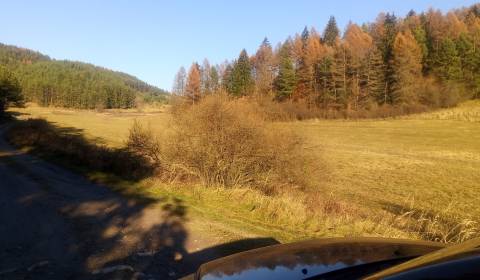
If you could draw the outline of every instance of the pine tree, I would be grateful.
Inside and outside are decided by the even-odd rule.
[[[480,97],[480,53],[475,47],[474,38],[473,40],[474,35],[462,34],[456,43],[456,47],[460,61],[462,73],[463,81],[468,88],[472,91],[474,97]]]
[[[334,16],[331,16],[324,31],[322,41],[326,44],[330,46],[333,46],[340,35],[340,32],[338,27]]]
[[[461,60],[458,54],[454,41],[449,38],[445,38],[440,44],[440,46],[436,54],[434,62],[435,67],[434,70],[440,78],[446,81],[459,81],[462,75]]]
[[[350,51],[348,47],[344,42],[340,42],[334,46],[334,52],[332,68],[332,80],[334,96],[334,102],[335,106],[342,107],[348,105],[348,101],[350,97],[351,91],[350,77],[351,71],[351,55]]]
[[[18,81],[12,73],[7,68],[0,65],[0,116],[3,115],[8,106],[13,103],[19,106],[23,100],[21,93],[21,88]]]
[[[230,94],[237,97],[244,96],[251,94],[254,88],[254,83],[252,77],[252,70],[249,59],[248,55],[245,49],[243,49],[240,54],[238,59],[235,63],[232,70],[231,77]]]
[[[275,94],[275,98],[280,101],[286,100],[291,97],[294,89],[295,83],[295,72],[292,59],[291,58],[291,52],[289,42],[285,42],[281,48],[279,54],[279,71],[274,83],[276,91]]]
[[[366,96],[370,96],[380,104],[384,104],[388,102],[389,95],[386,88],[385,71],[386,66],[384,65],[382,54],[380,50],[374,46],[367,56],[367,59],[365,65],[366,69],[363,73],[363,77],[362,78],[365,83],[366,92]]]
[[[398,32],[397,25],[397,20],[395,15],[387,13],[385,19],[383,23],[384,30],[384,36],[379,48],[383,54],[383,58],[385,66],[385,92],[389,93],[393,92],[393,85],[395,81],[394,75],[395,75],[393,67],[391,61],[393,57],[393,45]],[[391,97],[387,99],[391,102]]]
[[[307,27],[306,25],[303,31],[302,30],[301,38],[303,45],[303,47],[305,47],[310,36],[310,34],[307,28]]]
[[[224,90],[227,92],[231,92],[232,90],[232,75],[233,69],[232,65],[228,63],[225,67],[222,76],[222,82],[221,82],[223,90]]]
[[[317,67],[317,77],[320,90],[319,97],[319,102],[323,105],[324,109],[328,107],[330,103],[334,102],[336,97],[333,84],[332,73],[332,69],[333,59],[330,55],[326,55],[320,59],[319,63]]]
[[[188,101],[194,104],[200,100],[201,94],[201,85],[200,68],[198,64],[194,62],[190,68],[188,75],[185,92],[185,95]]]

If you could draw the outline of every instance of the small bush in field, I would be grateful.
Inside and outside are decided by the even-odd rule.
[[[203,184],[230,186],[248,185],[255,186],[267,191],[271,191],[276,187],[287,184],[294,185],[301,185],[304,176],[305,158],[301,146],[301,140],[290,132],[282,129],[274,129],[265,121],[260,109],[256,104],[246,100],[239,99],[233,100],[223,96],[217,95],[205,98],[201,103],[190,106],[179,106],[174,110],[171,128],[162,140],[158,158],[161,159],[163,170],[183,177],[187,176],[198,178]],[[132,128],[130,139],[137,139],[132,133],[141,134],[147,139],[148,132],[140,132]],[[129,146],[148,147],[151,144],[139,145],[133,143],[139,141],[130,141]],[[142,148],[142,153],[148,153],[149,148]]]
[[[153,134],[150,129],[146,129],[135,119],[134,123],[129,132],[129,136],[126,143],[129,150],[134,152],[146,158],[150,161],[156,165],[160,164],[160,146],[159,142]]]

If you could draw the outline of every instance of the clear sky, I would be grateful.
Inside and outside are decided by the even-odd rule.
[[[433,7],[443,10],[471,5],[477,1],[463,0],[366,0],[361,1],[345,0],[318,1],[312,0],[244,0],[240,1],[202,0],[177,1],[145,0],[41,0],[0,0],[0,42],[37,50],[54,58],[83,61],[132,74],[154,85],[167,89],[171,88],[174,76],[180,66],[189,67],[193,60],[201,62],[206,56],[212,64],[236,58],[243,47],[249,54],[253,53],[266,35],[274,46],[296,32],[301,32],[305,25],[314,27],[321,32],[331,14],[337,18],[338,26],[343,29],[349,20],[358,23],[373,21],[380,11],[391,12],[403,17],[410,9],[421,11]]]

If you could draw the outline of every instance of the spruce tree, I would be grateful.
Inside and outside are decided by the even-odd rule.
[[[389,94],[394,91],[393,84],[395,83],[394,72],[393,66],[391,62],[393,58],[393,47],[396,36],[398,32],[397,25],[397,20],[395,15],[387,13],[383,25],[385,32],[380,48],[383,54],[383,58],[385,66],[385,91]],[[392,97],[387,98],[387,102],[392,102]]]
[[[9,105],[13,103],[13,104],[20,105],[23,100],[23,96],[21,94],[21,88],[18,81],[14,76],[7,68],[0,65],[0,116],[4,114]]]
[[[340,35],[340,31],[338,27],[334,16],[331,16],[324,31],[322,41],[326,44],[330,46],[334,46],[335,42]]]
[[[351,68],[351,55],[349,50],[345,43],[339,43],[341,44],[336,44],[334,48],[334,54],[332,68],[332,77],[334,96],[334,102],[337,105],[347,105],[348,100],[350,96],[351,90],[350,80]]]
[[[305,47],[309,38],[310,35],[308,30],[306,25],[304,29],[302,32],[301,37],[304,48]]]
[[[449,38],[445,38],[440,44],[439,50],[436,53],[434,64],[435,66],[434,70],[441,79],[447,82],[455,81],[459,81],[462,75],[461,60],[459,56],[457,51],[455,42]]]
[[[386,89],[385,80],[385,65],[383,61],[382,52],[375,47],[368,53],[367,60],[365,66],[364,76],[362,77],[365,83],[366,91],[366,95],[377,101],[380,104],[384,104],[388,102],[389,95]]]
[[[235,63],[232,70],[231,77],[230,94],[237,97],[244,96],[251,94],[254,88],[254,83],[252,77],[252,67],[251,67],[248,55],[245,49],[243,49],[240,54],[238,59]]]
[[[286,100],[291,97],[295,86],[295,72],[291,55],[290,47],[289,42],[285,42],[281,48],[279,55],[279,67],[278,74],[274,82],[275,87],[276,91],[275,98],[280,101]]]

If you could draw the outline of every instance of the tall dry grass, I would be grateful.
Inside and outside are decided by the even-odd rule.
[[[453,243],[462,242],[473,238],[480,237],[480,227],[479,222],[472,217],[459,216],[455,211],[455,203],[453,202],[448,205],[441,211],[437,212],[433,212],[416,208],[413,197],[408,203],[396,211],[394,215],[386,219],[385,223],[391,226],[413,234],[420,237],[422,239],[446,243]]]

